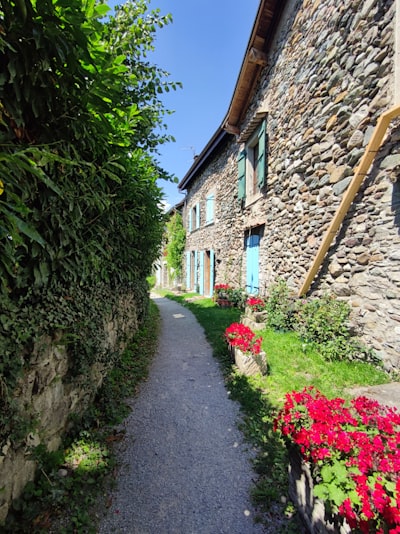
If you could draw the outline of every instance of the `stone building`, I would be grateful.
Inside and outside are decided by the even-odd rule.
[[[331,292],[348,301],[367,344],[382,356],[388,368],[400,366],[400,0],[261,0],[229,108],[223,122],[179,184],[179,188],[186,191],[184,218],[187,230],[185,273],[186,287],[210,296],[214,283],[226,282],[254,293],[267,294],[269,283],[282,276],[297,295],[314,295]]]

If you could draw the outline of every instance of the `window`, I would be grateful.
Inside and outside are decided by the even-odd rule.
[[[192,230],[192,210],[189,210],[188,215],[188,231],[191,232]]]
[[[261,195],[261,189],[265,186],[267,173],[267,145],[266,120],[264,119],[258,127],[255,133],[246,143],[245,149],[241,151],[238,157],[238,199],[246,204],[253,202]]]
[[[200,206],[198,202],[197,204],[188,211],[188,231],[191,232],[196,229],[200,229]]]
[[[214,194],[211,194],[206,197],[206,224],[210,224],[215,221],[214,220]]]

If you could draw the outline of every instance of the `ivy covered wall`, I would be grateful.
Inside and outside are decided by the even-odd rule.
[[[149,63],[145,55],[152,50],[155,33],[172,19],[155,11],[149,12],[146,0],[128,1],[112,14],[106,4],[88,0],[0,0],[0,469],[7,450],[26,446],[27,437],[46,433],[40,419],[45,413],[38,414],[27,400],[24,410],[20,409],[22,392],[40,354],[46,353],[48,343],[62,347],[61,351],[65,373],[55,372],[53,378],[62,385],[93,376],[94,367],[105,373],[146,312],[148,299],[146,279],[159,252],[164,221],[160,200],[162,196],[156,180],[169,176],[157,164],[157,146],[171,139],[163,134],[165,110],[159,99],[163,91],[177,88],[163,70]],[[41,387],[40,378],[33,378],[32,391],[36,395]]]

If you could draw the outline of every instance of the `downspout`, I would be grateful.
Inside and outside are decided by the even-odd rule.
[[[345,217],[349,208],[355,197],[382,143],[383,138],[392,119],[400,116],[400,103],[382,114],[377,123],[370,141],[367,146],[364,154],[346,191],[330,225],[327,230],[319,249],[299,291],[297,296],[304,296],[308,291],[312,282],[320,267],[331,244],[333,239]],[[400,18],[399,10],[396,15]],[[400,4],[400,0],[397,0],[397,4]]]

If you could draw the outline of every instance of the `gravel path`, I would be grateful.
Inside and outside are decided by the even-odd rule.
[[[250,462],[252,453],[236,426],[240,416],[238,405],[229,399],[218,364],[200,326],[190,311],[171,300],[154,297],[161,313],[162,325],[158,351],[151,367],[148,381],[143,384],[137,397],[132,400],[132,412],[125,422],[126,434],[118,454],[121,464],[118,475],[117,487],[112,496],[112,503],[100,525],[100,534],[122,533],[141,534],[263,534],[264,528],[258,523],[253,523],[256,513],[251,504],[249,495],[254,475]]]

